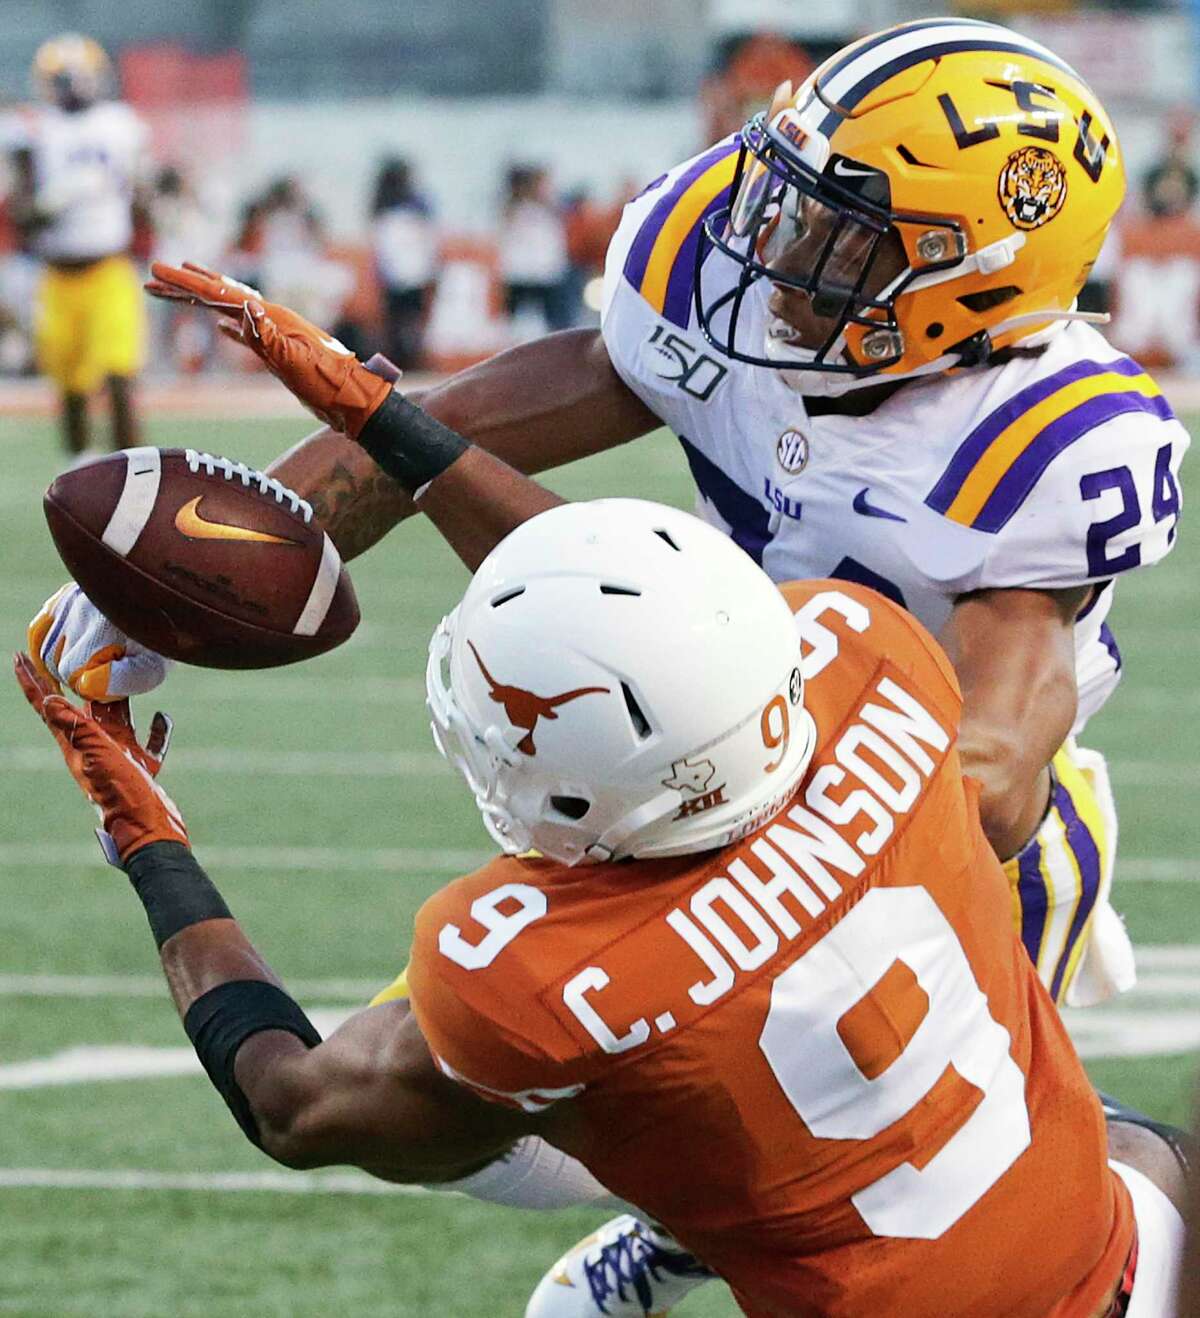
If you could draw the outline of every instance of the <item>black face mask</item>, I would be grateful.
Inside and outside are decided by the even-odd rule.
[[[768,368],[863,377],[882,371],[902,359],[903,343],[895,313],[895,299],[918,275],[957,264],[966,248],[965,236],[943,218],[893,212],[886,173],[834,154],[820,175],[801,158],[794,143],[759,115],[743,128],[738,163],[730,193],[731,205],[717,210],[705,221],[697,248],[694,299],[698,323],[707,340],[730,358]],[[763,278],[776,288],[803,293],[819,325],[816,343],[811,331],[803,336],[776,322],[783,343],[806,350],[804,356],[767,357],[763,345],[755,352],[737,344],[739,318],[748,291]],[[946,237],[947,259],[922,266],[920,272],[904,268],[898,222],[936,226]],[[705,260],[714,248],[739,264],[739,278],[735,286],[709,298],[704,281]],[[861,351],[869,360],[855,363],[844,350],[844,332],[850,324],[866,328]]]

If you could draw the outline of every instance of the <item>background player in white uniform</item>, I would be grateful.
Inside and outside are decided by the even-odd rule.
[[[69,33],[42,44],[34,62],[34,80],[44,104],[19,118],[19,134],[12,143],[17,180],[14,211],[44,266],[35,313],[35,343],[39,368],[55,382],[61,394],[63,438],[69,452],[78,453],[88,445],[88,397],[104,383],[112,406],[112,445],[123,449],[139,442],[131,385],[144,359],[145,311],[136,270],[130,260],[135,193],[146,166],[147,128],[127,104],[104,98],[112,73],[105,51],[92,39]]]

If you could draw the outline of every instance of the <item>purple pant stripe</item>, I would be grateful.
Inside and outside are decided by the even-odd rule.
[[[959,447],[949,465],[924,502],[942,514],[948,510],[965,481],[994,439],[1015,420],[1064,386],[1089,377],[1111,371],[1131,377],[1142,374],[1142,368],[1128,357],[1111,362],[1080,361],[1026,387],[993,411],[973,429]]]
[[[688,188],[709,168],[738,149],[737,140],[726,139],[698,158],[675,182],[655,205],[643,222],[630,248],[624,268],[625,278],[636,288],[640,288],[657,238],[675,207]]]
[[[1122,668],[1122,657],[1114,634],[1106,621],[1101,624],[1099,632],[1099,639],[1108,651],[1114,662],[1117,672]]]
[[[1060,782],[1055,788],[1053,805],[1058,809],[1066,830],[1066,842],[1074,856],[1080,872],[1082,889],[1063,952],[1056,967],[1050,988],[1051,996],[1057,1000],[1070,956],[1083,928],[1095,905],[1099,893],[1101,878],[1101,855],[1098,844],[1079,815],[1068,791]]]
[[[1018,893],[1021,909],[1021,939],[1031,960],[1036,968],[1040,949],[1048,903],[1046,886],[1040,870],[1042,851],[1040,844],[1035,837],[1020,854],[1018,864]]]

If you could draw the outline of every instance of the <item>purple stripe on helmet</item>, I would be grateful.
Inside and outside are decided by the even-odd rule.
[[[1129,376],[1142,375],[1142,368],[1128,357],[1104,363],[1087,360],[1076,362],[1024,388],[990,413],[963,440],[947,468],[924,502],[943,515],[953,503],[965,481],[995,438],[1022,415],[1068,384],[1110,371]]]
[[[1051,996],[1057,1001],[1071,953],[1095,904],[1100,890],[1101,874],[1101,853],[1097,842],[1079,815],[1068,791],[1062,784],[1056,782],[1052,804],[1057,808],[1065,826],[1066,842],[1078,865],[1081,881],[1081,892],[1064,948],[1056,967],[1050,987]]]
[[[1122,657],[1114,635],[1106,620],[1101,625],[1099,632],[1099,640],[1104,645],[1114,662],[1116,671],[1120,672],[1122,665]]]
[[[664,299],[663,314],[665,318],[683,328],[687,328],[691,311],[696,271],[695,259],[701,231],[704,224],[715,211],[729,206],[731,189],[727,187],[720,192],[706,208],[684,241],[673,263]],[[706,258],[713,250],[710,243],[705,253]]]
[[[674,183],[653,207],[642,224],[630,248],[624,267],[624,277],[636,288],[640,288],[656,241],[667,220],[685,192],[705,171],[738,149],[738,140],[735,136],[726,139],[702,155],[677,178]]]
[[[1042,850],[1036,836],[1018,855],[1018,894],[1021,910],[1021,940],[1036,969],[1048,906],[1047,889],[1040,869]]]
[[[1148,397],[1133,392],[1104,394],[1080,404],[1045,427],[1015,460],[993,490],[972,524],[973,528],[990,533],[997,533],[1018,510],[1047,467],[1059,453],[1094,428],[1118,415],[1133,412],[1149,413],[1163,420],[1172,419],[1174,414],[1163,396]]]

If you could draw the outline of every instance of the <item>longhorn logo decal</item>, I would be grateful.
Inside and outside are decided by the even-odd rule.
[[[509,722],[516,727],[526,729],[526,733],[516,748],[531,757],[537,755],[533,734],[539,719],[554,720],[558,717],[556,710],[560,706],[589,694],[610,693],[610,689],[594,686],[578,688],[553,696],[543,697],[524,689],[498,682],[488,670],[473,643],[468,640],[468,644],[482,673],[489,685],[489,696],[495,702],[502,705]]]

